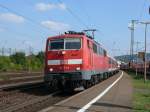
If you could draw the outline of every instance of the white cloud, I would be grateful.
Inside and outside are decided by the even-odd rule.
[[[71,27],[69,25],[64,23],[53,21],[42,21],[41,24],[46,27],[50,29],[50,30],[57,31],[65,31],[69,29]]]
[[[66,10],[66,5],[62,3],[57,5],[59,6],[58,7],[63,10]]]
[[[38,11],[46,11],[54,9],[66,10],[66,5],[62,3],[58,4],[52,4],[48,3],[50,4],[43,3],[39,3],[35,5],[35,6]]]
[[[0,20],[6,21],[9,22],[18,23],[22,23],[26,20],[21,16],[19,16],[15,14],[11,13],[1,13],[0,16]]]

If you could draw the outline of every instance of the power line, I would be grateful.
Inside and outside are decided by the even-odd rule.
[[[24,42],[25,41],[27,41],[22,38],[23,37],[30,37],[28,38],[34,37],[32,35],[20,32],[18,32],[5,26],[4,26],[0,25],[1,28],[1,26],[5,29],[3,30],[7,30],[8,32],[12,32],[13,34],[17,36],[21,36],[21,38],[17,38],[15,39],[23,42],[17,44],[19,47],[21,44],[21,47]],[[7,41],[6,41],[4,45],[0,45],[2,46],[3,49],[5,44],[6,46],[8,45],[6,45]],[[0,53],[1,52],[3,51],[0,51]],[[11,34],[11,36],[12,36],[12,35]],[[41,46],[41,48],[42,48],[42,47]],[[1,53],[1,54],[2,54],[3,53]]]
[[[16,15],[24,17],[26,20],[30,21],[33,25],[40,26],[40,27],[45,29],[48,30],[48,28],[44,27],[39,23],[34,20],[29,18],[29,17],[23,15],[7,7],[1,4],[0,3],[0,7],[7,10],[9,12],[16,14]],[[29,34],[18,32],[15,31],[15,30],[5,27],[4,28],[6,29],[13,32],[14,34],[19,35],[30,37],[34,37]],[[37,32],[41,32],[41,30],[36,28],[36,32],[39,31]],[[54,32],[54,31],[53,30],[53,32]]]
[[[14,31],[16,30],[10,29],[8,27],[0,25],[2,27],[6,30],[10,31],[15,34],[25,36],[30,37],[34,37],[29,34],[18,32]]]
[[[99,30],[97,30],[97,34],[98,32],[101,36],[102,32],[101,33],[100,28],[97,24],[95,24],[93,20],[92,22],[92,18],[88,12],[86,8],[86,6],[85,8],[83,4],[80,3],[80,5],[82,5],[82,10],[84,13],[84,14],[89,22],[87,23],[90,23],[91,27],[92,27],[95,29],[99,29]],[[93,26],[94,26],[95,27],[93,27]]]
[[[75,18],[77,18],[75,19],[85,27],[88,29],[89,29],[87,25],[84,23],[82,19],[80,19],[80,17],[73,12],[69,7],[66,7],[66,10]],[[62,4],[64,3],[60,0],[56,0],[60,3]]]
[[[80,17],[76,14],[68,7],[66,7],[66,9],[70,14],[71,15],[81,24],[84,26],[85,26],[86,29],[90,29],[89,28],[81,18],[80,20]],[[63,4],[62,0],[56,0],[60,3]],[[102,32],[99,30],[97,30],[97,33],[101,34]],[[87,15],[89,18],[88,14]]]
[[[38,26],[47,30],[50,30],[46,27],[45,27],[36,21],[30,18],[19,13],[1,4],[0,3],[0,7],[7,10],[8,11],[22,17],[29,21],[33,24]],[[54,32],[54,31],[53,30],[53,32]]]
[[[93,25],[91,21],[91,18],[87,11],[86,7],[83,6],[86,4],[82,4],[84,3],[80,1],[80,5],[79,3],[80,7],[82,6],[82,12],[84,12],[84,16],[85,15],[87,19],[86,19],[91,26]]]
[[[146,4],[146,0],[144,0],[143,4],[142,5],[141,11],[139,16],[139,20],[142,18],[144,10]]]

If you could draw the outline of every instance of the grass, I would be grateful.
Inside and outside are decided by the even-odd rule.
[[[134,79],[133,82],[135,88],[140,89],[149,89],[150,91],[150,80],[146,80],[148,81],[145,83],[144,83],[143,79]]]
[[[132,76],[134,89],[133,98],[133,112],[150,112],[150,80],[147,80],[145,84],[143,78],[143,75],[139,74],[136,76],[134,72],[128,72],[128,74],[130,74]]]
[[[133,98],[134,99],[133,104],[133,109],[134,111],[132,112],[150,112],[150,93],[143,93],[135,92]]]

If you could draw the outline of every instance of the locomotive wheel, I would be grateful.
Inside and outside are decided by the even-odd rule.
[[[50,91],[53,90],[51,91],[58,89],[55,87],[57,86],[52,83],[54,82],[46,82],[45,85],[45,89],[49,91]]]
[[[57,84],[57,88],[62,91],[64,91],[64,83],[63,85],[62,81],[58,81]]]
[[[96,77],[94,75],[91,80],[92,85],[95,85],[96,83]]]
[[[98,75],[98,83],[101,82],[101,75]]]
[[[46,82],[45,85],[46,90],[50,90],[50,83]]]
[[[71,81],[66,81],[64,88],[66,92],[70,92],[69,93],[74,91],[74,89]]]
[[[90,81],[86,80],[83,86],[84,86],[84,89],[86,89],[90,87]]]

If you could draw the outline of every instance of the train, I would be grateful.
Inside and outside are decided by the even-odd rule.
[[[68,31],[63,34],[55,36],[49,37],[48,38],[46,42],[45,57],[44,79],[46,85],[55,86],[59,89],[63,90],[66,89],[73,90],[78,87],[84,87],[85,89],[90,87],[100,82],[101,80],[106,79],[119,71],[119,66],[116,59],[115,59],[108,55],[107,51],[104,48],[100,43],[96,42],[92,36],[88,35],[84,32],[82,32]]]
[[[137,71],[139,73],[144,74],[145,67],[144,69],[145,66],[143,61],[138,61],[136,62],[123,63],[120,65],[120,69],[127,71],[129,70],[132,71]],[[150,76],[150,61],[147,61],[146,64],[146,70],[148,75]]]

